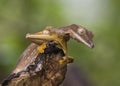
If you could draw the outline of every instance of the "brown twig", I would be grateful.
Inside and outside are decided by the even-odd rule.
[[[7,79],[3,81],[1,85],[4,86],[32,86],[59,86],[61,84],[65,77],[65,74],[67,70],[67,64],[62,65],[58,62],[63,59],[64,55],[63,51],[55,46],[55,44],[52,44],[48,43],[46,48],[43,54],[38,54],[37,56],[32,63],[29,64],[26,68],[26,69],[16,73],[12,73]],[[34,44],[30,44],[32,45],[28,47],[30,48],[34,48],[38,45]],[[20,64],[18,64],[18,65],[15,69],[15,70],[19,68]],[[31,53],[30,50],[29,53]],[[26,53],[28,53],[27,51]],[[28,56],[30,56],[29,54]]]
[[[28,34],[27,33],[26,38],[31,40],[33,42],[24,52],[21,56],[19,61],[15,68],[8,78],[2,82],[1,86],[34,86],[32,85],[39,86],[57,86],[61,84],[64,79],[66,71],[67,71],[67,64],[73,62],[73,58],[67,55],[67,42],[68,42],[70,38],[77,40],[79,42],[81,42],[91,48],[95,47],[94,46],[94,44],[92,40],[93,36],[92,32],[79,25],[72,24],[72,25],[64,27],[62,27],[57,29],[50,27],[44,28],[46,29],[42,31],[34,34]]]

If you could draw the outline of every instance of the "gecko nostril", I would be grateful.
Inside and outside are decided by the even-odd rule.
[[[91,46],[90,44],[91,48],[94,48],[94,45],[96,44],[92,43],[91,42]]]

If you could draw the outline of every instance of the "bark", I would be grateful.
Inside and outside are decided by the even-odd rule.
[[[60,64],[60,60],[63,60],[65,55],[63,52],[63,50],[58,48],[55,44],[48,43],[46,46],[48,46],[44,49],[44,53],[40,54],[41,53],[35,53],[37,52],[36,50],[38,46],[39,45],[33,44],[31,44],[25,51],[21,56],[21,58],[18,63],[17,65],[11,74],[4,80],[3,81],[1,84],[1,86],[59,86],[63,81],[64,80],[67,69],[67,64],[72,62],[72,60],[69,60],[69,62],[62,64]],[[31,59],[33,60],[30,60]]]

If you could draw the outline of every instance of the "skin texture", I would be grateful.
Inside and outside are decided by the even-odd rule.
[[[94,44],[92,40],[93,36],[92,32],[79,25],[72,24],[73,25],[71,25],[65,27],[55,28],[48,26],[50,27],[46,27],[43,31],[32,34],[28,34],[27,33],[26,38],[33,42],[28,46],[20,57],[20,58],[15,68],[11,74],[2,82],[1,86],[41,86],[56,86],[60,85],[63,81],[64,80],[67,69],[67,64],[71,63],[73,62],[73,58],[70,57],[72,56],[68,56],[67,51],[67,43],[70,39],[71,38],[77,41],[82,43],[91,48],[95,47],[94,46]]]
[[[50,26],[45,28],[46,29],[42,31],[37,33],[31,34],[27,34],[26,37],[28,39],[35,43],[40,44],[47,41],[53,41],[60,45],[61,48],[63,49],[64,53],[67,53],[67,40],[68,42],[70,38],[71,38],[86,45],[91,48],[95,47],[94,46],[94,44],[92,40],[93,36],[92,32],[79,25],[72,24],[72,25],[64,27],[58,28],[59,29],[51,27]]]

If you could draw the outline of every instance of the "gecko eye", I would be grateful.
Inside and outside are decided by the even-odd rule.
[[[83,35],[85,32],[85,30],[83,29],[78,29],[78,33],[81,35]]]

